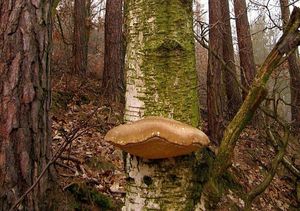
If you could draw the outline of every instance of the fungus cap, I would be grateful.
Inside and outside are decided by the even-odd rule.
[[[112,129],[106,134],[105,139],[107,141],[129,153],[137,156],[149,159],[157,159],[168,158],[188,154],[206,146],[209,144],[209,140],[205,133],[198,129],[189,125],[174,120],[161,117],[148,117],[138,121],[118,126]]]

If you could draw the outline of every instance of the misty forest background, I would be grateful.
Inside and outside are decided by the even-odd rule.
[[[126,42],[126,30],[122,0],[54,0],[51,4],[36,0],[28,7],[30,1],[0,1],[0,210],[6,210],[17,207],[21,210],[39,210],[41,201],[53,210],[120,210],[124,203],[126,177],[123,170],[123,153],[102,139],[108,130],[124,122],[126,75],[124,69]],[[229,0],[211,1],[194,0],[193,4],[196,65],[201,122],[201,129],[210,137],[211,143],[209,149],[214,155],[219,153],[226,128],[241,106],[247,95],[255,76],[278,41],[287,25],[293,7],[299,5],[299,0],[248,0]],[[255,107],[256,113],[234,142],[225,147],[233,151],[232,162],[228,168],[230,176],[226,184],[226,190],[215,205],[214,210],[241,209],[248,206],[254,210],[300,210],[300,67],[298,50],[292,50],[276,65],[266,86],[268,93],[264,95],[261,103]],[[35,17],[37,23],[49,14],[45,27],[26,24],[26,17]],[[33,86],[40,101],[23,107],[23,103],[34,102],[30,85],[26,85],[28,80],[39,81]],[[54,184],[45,197],[41,195],[42,191],[49,183]],[[49,110],[49,115],[34,109],[40,106]],[[19,66],[28,69],[28,71],[10,71]],[[30,130],[25,130],[27,122],[30,122]],[[51,94],[51,100],[45,97],[45,93]],[[30,28],[28,37],[23,31]],[[40,48],[34,48],[35,42],[40,44]],[[41,55],[42,49],[50,55]],[[25,39],[29,47],[22,44]],[[51,43],[49,49],[44,43]],[[27,156],[26,149],[32,154]],[[40,159],[38,154],[44,154]]]

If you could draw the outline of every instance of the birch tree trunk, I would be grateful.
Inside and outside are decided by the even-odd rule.
[[[51,1],[34,0],[36,1],[24,0],[6,1],[0,1],[0,210],[8,210],[14,203],[34,182],[41,172],[50,158],[51,140],[50,126],[48,118],[48,114],[50,101],[50,76],[49,61],[51,38]],[[38,185],[31,193],[27,195],[19,207],[20,210],[45,210],[43,198],[49,186],[48,182],[51,174],[47,172]]]
[[[125,13],[126,25],[126,40],[127,46],[125,59],[126,81],[126,106],[125,121],[134,121],[139,119],[144,116],[154,115],[167,117],[197,126],[199,122],[199,115],[197,99],[197,83],[195,67],[195,57],[192,16],[192,0],[168,0],[164,1],[154,0],[147,1],[143,0],[126,0],[126,9]]]
[[[199,125],[199,113],[197,95],[197,82],[195,66],[195,59],[192,15],[192,0],[125,0],[126,40],[127,46],[125,59],[126,83],[126,101],[125,122],[135,121],[149,115],[168,117],[195,126]],[[195,204],[199,199],[201,187],[201,170],[205,171],[205,166],[198,172],[197,161],[195,154],[162,160],[147,160],[130,155],[126,157],[127,193],[124,210],[195,210]]]

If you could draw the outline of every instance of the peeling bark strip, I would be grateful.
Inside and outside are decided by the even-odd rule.
[[[127,183],[127,193],[124,211],[156,210],[185,211],[190,211],[195,210],[195,205],[198,201],[202,187],[200,184],[203,178],[199,177],[197,170],[200,170],[195,166],[197,165],[195,156],[191,161],[191,156],[184,156],[160,160],[150,160],[144,159],[134,156],[128,156],[127,160],[126,170],[130,177]],[[207,169],[203,168],[203,172],[207,171]]]
[[[48,119],[48,115],[50,100],[50,80],[49,57],[51,38],[51,22],[50,11],[51,1],[33,0],[14,0],[12,1],[0,1],[0,210],[8,210],[13,204],[33,183],[47,162],[50,156],[50,127]],[[20,207],[26,210],[39,210],[42,206],[41,199],[48,187],[49,174],[46,174],[36,189],[26,197]]]
[[[125,67],[127,83],[125,121],[132,121],[137,120],[142,117],[151,115],[169,117],[192,125],[197,127],[199,120],[199,116],[197,98],[197,83],[195,67],[195,54],[193,33],[192,10],[192,0],[168,0],[164,1],[156,0],[125,0],[126,41],[127,45],[125,60]]]
[[[218,182],[220,178],[231,164],[234,148],[240,134],[244,128],[251,119],[255,111],[266,95],[266,84],[272,72],[280,63],[283,56],[288,54],[296,48],[300,43],[300,32],[298,31],[300,24],[300,8],[295,7],[288,24],[284,33],[266,59],[264,63],[258,72],[246,98],[238,112],[230,123],[226,129],[216,158],[210,167],[209,180],[204,189],[206,195],[203,199],[208,202],[216,202],[221,196],[221,192],[218,186]]]

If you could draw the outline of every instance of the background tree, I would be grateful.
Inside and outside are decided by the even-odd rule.
[[[201,201],[207,201],[207,204],[212,208],[218,203],[224,193],[223,192],[223,188],[220,183],[224,174],[231,165],[235,147],[239,136],[244,128],[249,123],[253,116],[255,111],[267,95],[266,84],[271,74],[281,62],[284,55],[287,55],[294,50],[300,44],[300,34],[298,30],[300,23],[300,8],[295,8],[291,16],[290,21],[287,26],[285,31],[266,59],[262,66],[261,66],[251,87],[240,109],[226,129],[216,156],[209,170],[208,182],[205,184]],[[250,210],[252,201],[267,188],[275,174],[274,170],[282,160],[287,142],[289,137],[287,132],[281,144],[285,146],[275,157],[272,163],[272,172],[268,174],[262,183],[249,192],[246,197],[246,210]],[[282,124],[286,131],[287,125]]]
[[[0,8],[0,82],[0,185],[0,210],[8,210],[13,204],[34,182],[41,172],[50,158],[51,144],[50,146],[51,135],[48,114],[50,103],[50,76],[49,61],[51,38],[51,1],[45,1],[39,0],[33,1],[26,0],[13,3],[9,1],[0,1]],[[38,186],[25,199],[21,204],[22,208],[26,210],[45,210],[44,198],[49,186],[50,173],[47,171]]]
[[[247,14],[247,10],[246,1],[244,0],[234,0],[234,7],[236,22],[237,37],[238,41],[239,53],[240,62],[241,78],[242,85],[247,88],[249,88],[249,86],[253,81],[255,74],[255,68],[256,70],[254,59],[252,43],[251,39],[250,28]],[[243,92],[243,96],[245,97],[247,93]]]
[[[195,45],[196,59],[196,69],[198,81],[198,87],[199,105],[204,106],[205,106],[205,111],[206,113],[207,95],[207,77],[208,57],[208,53],[207,48],[206,48],[202,46],[203,42],[207,42],[203,40],[203,34],[207,32],[208,28],[209,27],[205,25],[205,31],[204,33],[203,26],[205,22],[205,16],[206,12],[203,3],[202,5],[198,0],[194,1],[195,6],[194,7],[194,28],[196,39]],[[204,41],[201,43],[199,42],[200,39]],[[204,107],[202,107],[202,112],[204,111]]]
[[[218,144],[223,134],[223,111],[224,107],[222,97],[222,63],[214,54],[220,55],[222,59],[223,52],[222,31],[221,20],[222,16],[221,9],[221,2],[219,1],[209,0],[209,23],[210,27],[209,36],[209,54],[208,58],[207,81],[207,99],[208,121],[208,127],[209,135],[212,141]]]
[[[299,155],[300,151],[300,141],[299,137],[300,127],[300,69],[299,58],[297,54],[297,49],[290,54],[287,60],[288,62],[288,66],[290,78],[291,110],[291,115],[292,121],[293,131],[297,138],[292,139],[287,150],[290,155],[291,155],[291,159],[296,166],[299,167],[300,159]],[[286,29],[290,14],[289,7],[289,0],[280,0],[280,3],[282,19],[283,30],[285,31]],[[295,182],[295,187],[297,194],[299,205],[300,203],[300,182],[299,175]]]
[[[229,72],[227,69],[223,68],[224,77],[223,77],[226,90],[227,100],[227,107],[228,115],[231,119],[238,110],[242,102],[241,93],[240,95],[239,85],[236,79],[238,78],[236,71],[236,68],[234,56],[234,52],[232,38],[232,34],[230,20],[230,15],[229,4],[228,0],[221,0],[221,12],[222,12],[220,21],[222,22],[222,27],[223,31],[222,36],[223,40],[223,59],[228,67],[232,72]]]
[[[291,101],[291,111],[292,115],[293,127],[296,131],[300,131],[300,68],[299,59],[295,49],[295,51],[290,54],[288,58],[289,71],[290,75],[290,81]],[[280,2],[282,17],[283,29],[285,29],[290,16],[289,5],[289,1],[287,0],[280,0]]]
[[[124,63],[123,54],[123,50],[122,27],[123,21],[122,4],[122,0],[109,0],[106,2],[105,25],[105,46],[104,63],[103,82],[102,86],[105,98],[109,101],[110,104],[124,102],[124,82],[123,61]]]
[[[267,28],[266,19],[265,15],[261,12],[260,16],[258,18],[251,26],[251,34],[253,34],[252,39],[253,50],[255,63],[258,65],[261,65],[264,61],[271,49],[269,49],[268,43],[270,43],[270,38],[271,37],[267,36]]]
[[[87,67],[88,43],[88,34],[89,32],[87,24],[88,23],[87,0],[75,0],[74,3],[74,35],[73,48],[74,66],[74,70],[76,74],[81,74],[85,75],[87,71]]]

